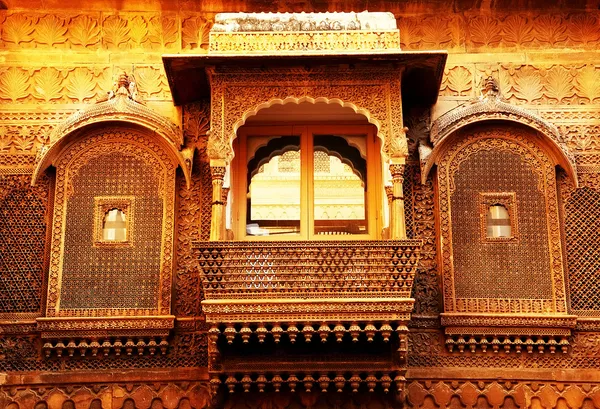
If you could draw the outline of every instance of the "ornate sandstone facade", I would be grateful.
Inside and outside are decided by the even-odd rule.
[[[597,2],[553,3],[530,1],[368,3],[371,13],[353,13],[367,6],[358,2],[147,2],[53,2],[0,0],[0,409],[133,409],[354,407],[473,408],[600,408],[600,85],[600,16]],[[251,179],[257,173],[287,188],[298,185],[297,198],[280,205],[277,221],[252,215]],[[364,215],[336,216],[336,196],[350,187],[337,185],[333,199],[316,180],[337,180],[326,171],[335,164],[360,186],[350,197]],[[280,221],[294,204],[300,220]],[[316,216],[307,203],[318,202],[326,216]]]

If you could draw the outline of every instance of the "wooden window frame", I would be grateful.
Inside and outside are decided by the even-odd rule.
[[[479,197],[480,218],[481,222],[480,237],[481,241],[485,243],[514,243],[519,241],[518,223],[517,220],[516,196],[515,192],[480,192]],[[489,208],[495,205],[500,205],[506,208],[509,214],[511,231],[511,236],[505,237],[489,237],[487,234],[487,219]]]
[[[231,207],[233,211],[233,226],[234,236],[236,240],[271,241],[317,240],[329,241],[344,240],[364,240],[381,239],[381,215],[383,210],[382,175],[382,169],[380,145],[373,125],[326,125],[244,126],[238,132],[238,136],[234,141],[234,150],[236,154],[231,167],[231,184],[232,188]],[[300,233],[262,236],[251,236],[246,233],[247,204],[246,199],[247,187],[247,138],[254,136],[300,136],[301,168]],[[313,145],[314,135],[329,134],[348,136],[365,136],[367,159],[367,192],[365,201],[368,231],[366,234],[334,234],[322,235],[314,234],[314,186],[312,172],[314,168]]]
[[[135,201],[133,196],[102,196],[94,198],[94,216],[93,247],[133,247],[132,236],[134,213],[134,205]],[[103,235],[103,227],[105,214],[112,209],[119,209],[126,215],[126,240],[122,241],[104,240]]]

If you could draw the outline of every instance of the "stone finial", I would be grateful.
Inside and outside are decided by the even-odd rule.
[[[501,93],[499,85],[498,80],[491,76],[486,77],[482,82],[482,90],[481,88],[482,97],[486,98],[497,98],[501,97]]]
[[[113,99],[117,97],[127,98],[140,103],[142,102],[138,94],[137,90],[137,86],[134,79],[133,75],[129,75],[123,70],[119,75],[111,90],[107,92],[106,96],[99,98],[96,102],[104,102]]]

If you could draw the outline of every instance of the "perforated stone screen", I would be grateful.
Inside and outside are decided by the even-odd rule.
[[[80,168],[72,183],[73,192],[67,203],[66,216],[65,247],[60,309],[121,308],[156,308],[159,296],[159,283],[163,210],[163,204],[158,192],[158,182],[150,165],[135,156],[113,152],[96,157]],[[135,219],[128,221],[132,227],[131,246],[108,247],[94,246],[94,197],[135,197]]]
[[[32,313],[39,312],[41,307],[46,227],[45,215],[47,211],[48,201],[49,180],[45,177],[40,179],[36,187],[30,187],[30,175],[6,175],[0,177],[0,313]]]
[[[525,299],[552,299],[552,289],[549,259],[549,245],[545,201],[544,195],[538,189],[539,176],[521,158],[518,154],[502,150],[491,149],[475,153],[462,163],[455,174],[455,189],[451,197],[452,238],[456,292],[457,298],[502,298]],[[482,240],[481,215],[481,193],[496,193],[499,192],[515,192],[516,214],[519,230],[519,240],[505,242],[488,242]]]
[[[579,315],[587,315],[600,316],[600,310],[600,255],[600,191],[587,187],[582,187],[574,191],[565,203],[565,231],[566,237],[568,276],[571,310]]]

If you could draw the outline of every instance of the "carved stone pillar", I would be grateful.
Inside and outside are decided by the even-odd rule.
[[[225,208],[223,200],[223,183],[227,164],[225,160],[215,160],[211,159],[210,163],[212,182],[212,208],[211,223],[210,240],[213,241],[223,240],[224,236],[224,228],[225,224],[224,215]]]
[[[392,178],[392,193],[390,209],[390,239],[406,239],[405,210],[403,191],[403,187],[405,163],[405,158],[391,158],[389,167]]]

